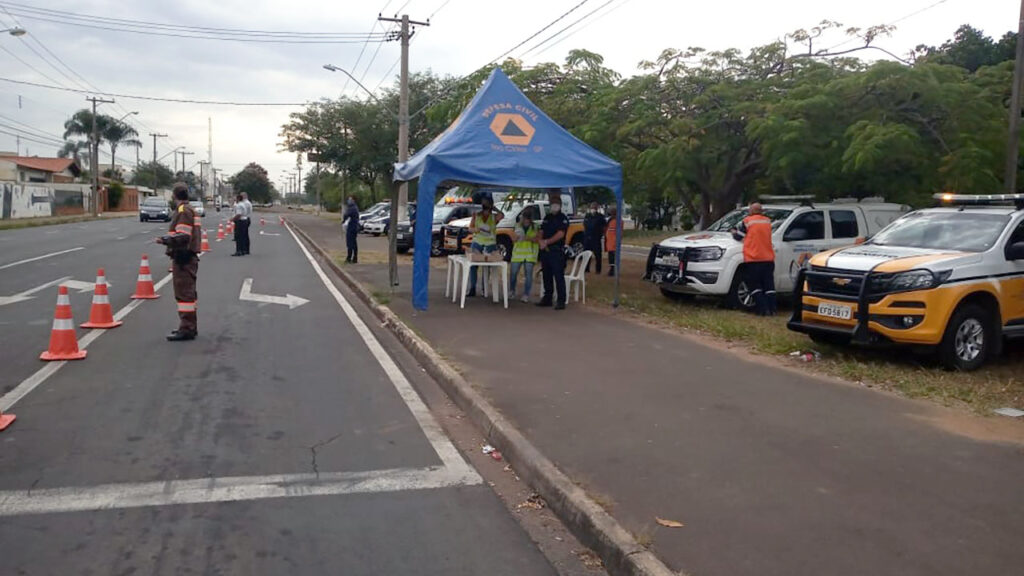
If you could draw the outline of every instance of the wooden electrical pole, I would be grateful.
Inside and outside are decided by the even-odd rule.
[[[167,137],[167,134],[152,133],[148,134],[153,138],[153,161],[152,165],[153,177],[153,188],[154,196],[157,192],[158,184],[157,161],[157,138],[163,137]]]
[[[409,42],[414,31],[410,30],[410,25],[429,26],[429,21],[423,22],[411,21],[408,15],[403,15],[399,19],[396,14],[396,18],[385,18],[379,16],[378,20],[383,22],[400,23],[401,27],[400,34],[401,47],[400,84],[398,121],[399,125],[398,150],[399,162],[403,163],[408,160],[409,152],[409,87],[408,83],[409,63]],[[389,270],[390,286],[398,286],[396,230],[399,218],[407,216],[408,186],[407,182],[401,182],[397,187],[393,186],[390,218],[389,219]]]
[[[93,216],[99,216],[99,160],[98,155],[99,139],[97,119],[97,108],[98,104],[107,103],[114,103],[114,100],[108,100],[92,97],[87,97],[86,100],[92,102],[92,116],[91,147],[92,181],[91,212]]]
[[[1011,194],[1016,192],[1016,181],[1018,169],[1019,153],[1019,140],[1021,109],[1021,99],[1022,83],[1024,83],[1024,0],[1022,0],[1021,4],[1015,55],[1015,61],[1009,116],[1009,129],[1007,153],[1004,182],[1006,187],[1005,192]]]

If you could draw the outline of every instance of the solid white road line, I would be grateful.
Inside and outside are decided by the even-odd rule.
[[[10,491],[0,491],[0,517],[30,514],[45,514],[132,508],[136,507],[249,501],[262,499],[375,493],[431,489],[480,484],[481,480],[474,471],[470,476],[441,466],[418,469],[399,469],[353,472],[213,478],[99,485],[90,487],[71,487]]]
[[[10,268],[15,266],[40,260],[85,249],[84,247],[77,247],[75,248],[69,249],[27,259],[10,263],[0,266],[0,270]]]
[[[479,478],[476,472],[464,460],[446,436],[423,401],[391,357],[387,353],[371,331],[344,297],[296,235],[289,224],[287,229],[327,289],[338,303],[392,383],[418,423],[427,439],[447,469],[465,476]]]
[[[48,363],[23,381],[12,390],[0,398],[0,413],[10,410],[13,406],[59,370],[68,362],[58,361]],[[147,300],[133,300],[121,309],[114,315],[115,321],[119,321]],[[94,341],[106,332],[106,330],[91,331],[78,341],[79,349],[85,349]],[[154,289],[158,291],[172,279],[171,273],[167,275],[154,285]]]

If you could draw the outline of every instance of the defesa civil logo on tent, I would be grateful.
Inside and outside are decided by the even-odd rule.
[[[491,119],[489,127],[491,131],[500,143],[492,143],[492,149],[498,151],[521,152],[527,152],[536,130],[534,124],[538,118],[536,112],[525,106],[506,103],[500,103],[486,107],[481,115],[486,119]],[[539,152],[541,147],[534,147],[533,152]]]

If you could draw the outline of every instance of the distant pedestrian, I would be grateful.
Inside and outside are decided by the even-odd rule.
[[[359,223],[360,213],[354,197],[349,196],[343,214],[343,228],[345,228],[347,252],[346,263],[358,263],[358,254],[357,237],[359,229]]]
[[[232,220],[234,224],[234,238],[236,245],[236,252],[231,256],[242,256],[247,254],[247,230],[248,232],[247,224],[248,222],[247,211],[243,196],[240,193],[236,195],[236,201],[233,208],[233,213]]]
[[[249,255],[251,250],[251,228],[253,212],[253,206],[246,192],[242,192],[242,199],[246,210],[244,231],[245,247],[244,255]]]
[[[541,225],[541,237],[539,241],[540,259],[542,266],[544,294],[537,305],[543,307],[549,307],[553,305],[556,310],[565,310],[567,297],[564,272],[566,267],[565,242],[565,237],[569,227],[569,218],[561,212],[561,197],[559,193],[549,194],[549,212],[544,218]]]
[[[618,226],[617,208],[613,206],[609,208],[608,217],[604,240],[605,248],[608,253],[608,259],[609,267],[608,276],[615,276],[616,255],[617,253],[616,247]],[[598,273],[600,273],[600,268],[597,269]]]
[[[187,184],[179,183],[173,187],[173,196],[176,206],[167,235],[156,239],[157,243],[167,246],[167,255],[172,259],[172,281],[179,319],[179,328],[168,335],[166,339],[170,341],[193,340],[197,335],[197,298],[196,283],[199,259],[198,255],[201,251],[201,236],[194,233],[195,211],[189,204],[189,192]]]
[[[600,274],[602,270],[602,238],[605,233],[607,222],[604,216],[599,212],[597,203],[593,202],[588,213],[584,218],[584,249],[589,250],[594,254],[593,259],[596,273]],[[587,262],[586,272],[589,272],[591,263]]]
[[[510,284],[509,289],[510,297],[514,299],[519,269],[524,268],[524,290],[522,298],[522,303],[529,303],[532,289],[534,267],[538,259],[539,252],[538,237],[539,230],[533,220],[533,215],[530,208],[522,211],[519,222],[514,229],[515,242],[512,249],[510,274],[509,279]]]
[[[749,214],[732,233],[735,238],[743,242],[744,268],[744,278],[754,300],[756,314],[764,316],[770,316],[776,313],[777,308],[774,278],[775,268],[775,255],[772,242],[772,224],[770,219],[764,215],[761,204],[754,201],[749,208]]]

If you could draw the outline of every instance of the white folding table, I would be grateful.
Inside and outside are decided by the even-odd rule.
[[[445,297],[451,293],[453,303],[459,298],[459,287],[461,283],[461,301],[460,308],[464,308],[466,295],[468,290],[470,271],[473,267],[477,267],[484,276],[481,288],[487,296],[487,285],[491,286],[490,292],[494,303],[499,302],[499,293],[503,295],[504,307],[508,309],[508,264],[503,261],[475,261],[464,255],[449,255],[448,262]],[[500,274],[492,274],[492,268],[500,269]]]

